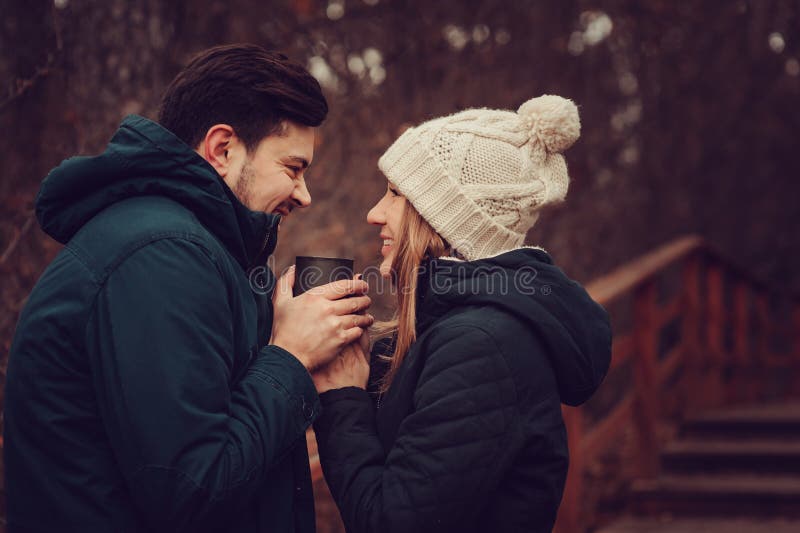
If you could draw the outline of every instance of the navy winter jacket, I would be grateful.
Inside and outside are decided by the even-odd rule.
[[[66,246],[40,277],[20,317],[10,354],[5,395],[4,452],[9,532],[313,532],[314,513],[304,433],[319,411],[318,397],[308,372],[292,355],[268,343],[273,322],[269,289],[275,278],[266,270],[256,284],[250,284],[251,267],[263,264],[276,245],[277,216],[250,211],[238,201],[213,168],[174,135],[147,119],[127,117],[101,156],[71,158],[52,171],[43,183],[35,206],[42,229]]]
[[[417,310],[417,337],[385,395],[375,397],[375,383],[382,365],[375,352],[387,352],[385,344],[373,349],[371,383],[367,391],[352,387],[329,391],[320,395],[323,411],[315,426],[324,473],[349,533],[506,532],[546,532],[552,529],[563,490],[568,464],[567,444],[560,404],[576,405],[586,401],[602,381],[610,363],[611,333],[607,314],[578,283],[569,279],[542,249],[521,249],[480,261],[462,262],[440,259],[424,263],[420,277]]]

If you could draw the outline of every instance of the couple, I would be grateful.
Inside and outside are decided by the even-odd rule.
[[[610,361],[610,331],[606,313],[540,249],[520,247],[543,206],[563,199],[569,182],[562,152],[579,137],[578,114],[572,102],[553,96],[533,98],[515,112],[475,109],[427,122],[404,133],[379,160],[388,182],[387,192],[366,215],[383,239],[381,274],[397,286],[397,314],[370,351],[368,286],[362,279],[340,281],[292,298],[292,272],[276,281],[273,298],[252,289],[247,274],[265,263],[275,247],[281,218],[312,202],[303,177],[313,157],[315,133],[328,111],[318,83],[300,65],[250,44],[213,48],[199,55],[174,79],[163,99],[158,124],[140,117],[127,117],[101,156],[70,158],[48,174],[37,198],[37,216],[44,231],[66,245],[38,280],[21,315],[10,353],[5,396],[4,451],[9,532],[60,531],[312,532],[315,526],[305,431],[314,423],[323,471],[349,531],[550,531],[562,494],[568,458],[560,405],[583,403],[600,384]]]

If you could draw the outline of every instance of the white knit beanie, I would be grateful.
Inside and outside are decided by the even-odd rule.
[[[406,131],[392,144],[379,161],[379,168],[436,231],[467,260],[485,258],[521,246],[527,232],[536,221],[543,206],[562,201],[566,196],[569,180],[565,161],[561,153],[572,145],[580,136],[580,122],[577,108],[571,100],[552,95],[545,95],[525,102],[516,113],[504,110],[472,109],[429,121]]]

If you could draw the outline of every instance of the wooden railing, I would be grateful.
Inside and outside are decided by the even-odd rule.
[[[770,287],[733,264],[700,237],[688,236],[671,242],[590,283],[586,288],[593,298],[610,311],[614,330],[610,376],[627,366],[631,376],[630,388],[602,414],[592,413],[592,402],[580,408],[563,407],[563,415],[568,434],[570,464],[566,486],[555,530],[559,533],[577,533],[586,530],[586,519],[594,511],[585,504],[584,481],[587,466],[616,444],[630,428],[635,432],[636,444],[633,473],[635,477],[653,477],[658,473],[660,445],[659,428],[666,419],[678,420],[686,410],[723,404],[758,400],[768,383],[768,370],[778,368],[795,369],[795,381],[784,388],[786,393],[800,394],[800,318],[800,298],[784,295],[782,300],[790,302],[789,313],[775,317]],[[315,482],[323,478],[312,436],[309,442],[312,476]],[[618,331],[617,311],[628,311],[632,318],[628,327]],[[782,334],[790,346],[782,354],[773,350],[773,340]],[[672,345],[664,349],[663,336],[671,327]],[[665,283],[672,273],[672,288]]]
[[[610,375],[626,366],[632,378],[630,387],[612,407],[600,415],[587,416],[592,404],[576,408],[564,407],[563,414],[568,433],[570,469],[556,527],[558,533],[583,532],[594,509],[587,508],[584,482],[587,466],[617,444],[630,429],[635,432],[636,451],[631,476],[643,478],[655,477],[659,470],[660,431],[692,409],[759,400],[769,396],[800,394],[800,298],[781,294],[782,314],[775,314],[777,300],[768,286],[733,264],[698,236],[690,236],[675,240],[589,284],[587,289],[594,299],[611,311],[612,323],[616,322],[616,312],[633,315],[627,330],[618,331],[615,326]],[[664,336],[668,331],[673,336],[671,346],[664,346]],[[770,372],[782,368],[788,370],[781,379]],[[783,350],[775,349],[776,341],[783,341]],[[663,280],[672,274],[672,287]]]

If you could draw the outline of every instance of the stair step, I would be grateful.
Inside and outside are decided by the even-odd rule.
[[[736,408],[707,412],[690,418],[682,424],[682,435],[691,438],[703,437],[738,438],[783,438],[787,439],[800,437],[800,404],[791,403],[787,404]]]
[[[632,490],[633,502],[637,511],[651,515],[662,513],[685,515],[716,515],[733,516],[752,515],[800,517],[800,477],[778,476],[716,475],[718,476],[663,476],[654,480],[640,480],[633,483]]]
[[[747,519],[713,518],[709,517],[699,518],[674,518],[666,515],[658,519],[648,518],[624,518],[600,529],[595,533],[797,533],[800,529],[800,520],[778,519],[757,520]]]
[[[800,439],[796,441],[772,440],[693,440],[676,441],[666,445],[661,455],[662,465],[666,472],[708,472],[731,471],[756,471],[760,473],[800,473]]]

